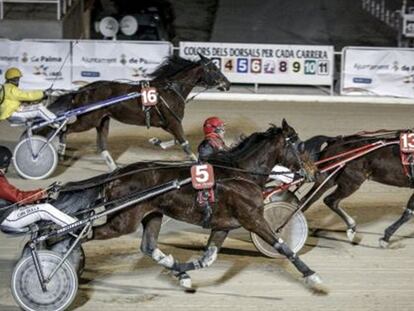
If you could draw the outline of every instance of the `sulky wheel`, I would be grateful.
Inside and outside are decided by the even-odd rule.
[[[304,245],[308,235],[308,227],[306,219],[302,213],[298,212],[287,224],[281,231],[278,236],[283,239],[290,248],[296,253],[300,251]],[[298,207],[295,204],[286,202],[272,202],[265,205],[264,210],[264,216],[267,221],[273,230],[276,231],[293,212]],[[278,253],[275,249],[255,234],[251,232],[251,237],[254,245],[263,255],[274,258],[282,258],[283,256]]]
[[[69,262],[65,261],[52,278],[46,285],[46,291],[42,290],[35,266],[32,256],[28,256],[21,259],[14,268],[11,283],[11,291],[16,301],[21,308],[28,311],[56,311],[65,310],[73,301],[76,295],[78,287],[78,279],[75,270]],[[54,252],[41,250],[43,251],[38,251],[39,261],[44,276],[46,279],[61,261],[62,257]]]
[[[291,203],[295,205],[299,204],[299,200],[293,192],[289,191],[283,191],[285,192],[278,193],[271,196],[267,202],[264,203],[266,204],[270,202],[286,202]]]
[[[17,172],[22,177],[27,179],[38,180],[46,178],[54,172],[58,163],[58,159],[56,150],[52,144],[48,143],[44,137],[40,136],[32,136],[31,138],[27,137],[22,139],[14,149],[13,162]]]
[[[78,279],[84,271],[85,264],[85,260],[86,256],[83,248],[81,244],[78,244],[73,250],[67,259],[71,264],[77,273]],[[37,246],[37,249],[50,250],[58,254],[63,257],[71,246],[75,239],[70,237],[60,241],[50,246],[46,245],[45,243]],[[32,242],[28,241],[25,245],[23,249],[21,257],[31,256],[31,252],[29,244]]]
[[[80,277],[84,270],[85,264],[85,255],[84,250],[81,244],[78,244],[67,258],[77,273],[77,276]],[[64,256],[67,251],[68,251],[75,239],[76,238],[68,238],[66,239],[58,242],[47,248],[61,255],[62,256]]]

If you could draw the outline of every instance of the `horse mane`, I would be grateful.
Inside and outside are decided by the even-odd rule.
[[[155,80],[167,79],[171,77],[184,70],[192,68],[198,64],[197,62],[182,58],[176,55],[172,55],[164,60],[149,76]]]
[[[282,129],[272,125],[267,131],[263,132],[256,132],[252,134],[233,147],[229,150],[225,151],[221,151],[212,154],[208,157],[207,161],[212,164],[216,164],[226,166],[237,167],[240,160],[256,152],[262,145],[265,142],[270,138],[282,133]]]

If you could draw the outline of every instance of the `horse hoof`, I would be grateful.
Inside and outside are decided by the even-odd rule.
[[[389,242],[387,242],[384,238],[380,238],[379,240],[379,244],[381,248],[384,248],[382,249],[388,248],[389,244]]]
[[[192,287],[192,281],[189,275],[185,273],[180,275],[179,276],[179,282],[180,286],[186,290],[186,292],[190,292],[195,291]]]
[[[347,233],[348,240],[351,242],[353,242],[355,237],[356,231],[354,228],[349,228],[346,233]]]
[[[318,274],[317,273],[313,273],[312,275],[305,277],[304,281],[306,286],[310,288],[318,293],[323,294],[327,294],[329,293],[329,289],[325,286],[323,284],[322,280]]]
[[[156,146],[160,146],[161,142],[161,140],[160,139],[156,137],[153,137],[148,140],[151,144],[152,144]]]
[[[107,165],[110,171],[111,172],[115,171],[118,168],[115,162],[107,150],[105,150],[101,152],[101,157],[103,158]]]

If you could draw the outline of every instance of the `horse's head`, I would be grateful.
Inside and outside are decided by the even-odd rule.
[[[199,62],[203,69],[203,74],[198,84],[207,88],[217,87],[220,91],[229,91],[231,83],[229,81],[217,67],[212,60],[206,57],[201,54],[199,54],[200,59]]]
[[[310,159],[309,153],[305,150],[305,145],[300,139],[297,133],[294,128],[289,125],[285,119],[283,119],[282,124],[282,135],[284,140],[282,148],[283,152],[281,164],[285,166],[294,171],[300,171],[308,177],[313,176],[316,170],[316,167]]]

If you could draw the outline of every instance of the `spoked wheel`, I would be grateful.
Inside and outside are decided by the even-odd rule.
[[[45,138],[41,136],[32,136],[31,138],[27,137],[23,138],[14,149],[13,162],[17,172],[22,177],[27,179],[38,180],[46,178],[52,174],[56,168],[58,161],[57,153],[53,145],[47,142]]]
[[[46,291],[43,291],[38,277],[34,262],[31,256],[21,258],[14,269],[11,284],[11,290],[14,297],[19,306],[25,310],[30,311],[56,311],[65,310],[73,301],[76,295],[78,287],[78,281],[75,270],[69,262],[65,261],[52,278],[46,285]],[[38,251],[39,261],[44,277],[48,277],[60,263],[61,257],[55,252],[43,251]]]
[[[308,234],[308,227],[306,219],[302,213],[298,212],[285,226],[278,235],[295,253],[299,252],[305,244]],[[265,205],[264,210],[264,216],[267,221],[273,230],[276,231],[293,212],[297,207],[297,205],[286,202],[272,202]],[[274,248],[259,237],[259,236],[251,232],[251,237],[254,245],[263,255],[274,258],[284,258],[284,256],[280,255]]]
[[[270,202],[286,202],[291,203],[295,205],[299,204],[299,200],[293,192],[289,191],[285,191],[280,193],[272,195],[269,199],[269,200],[264,203],[266,204]]]
[[[85,264],[85,260],[86,256],[83,248],[81,244],[78,244],[73,250],[67,259],[75,270],[77,272],[77,276],[80,277],[84,270]],[[64,256],[71,246],[75,238],[68,238],[54,244],[50,246],[43,244],[37,246],[38,249],[46,250],[50,250],[58,254],[62,257]],[[31,256],[31,251],[29,246],[30,242],[29,240],[24,247],[22,253],[22,257]]]
[[[81,244],[78,244],[73,250],[67,259],[70,262],[77,273],[77,276],[80,277],[84,270],[85,264],[85,255],[84,250]],[[68,251],[75,239],[76,238],[68,238],[64,240],[52,245],[49,249],[61,255],[62,257]]]

